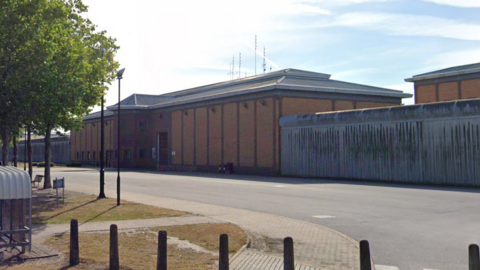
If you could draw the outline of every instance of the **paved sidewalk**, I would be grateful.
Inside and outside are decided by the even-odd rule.
[[[296,269],[305,270],[318,269],[341,270],[359,269],[358,248],[358,242],[345,235],[322,226],[303,221],[280,216],[227,207],[160,197],[122,191],[122,199],[139,203],[188,212],[194,215],[183,217],[109,222],[92,222],[79,225],[79,231],[108,230],[111,223],[118,224],[119,229],[136,228],[188,224],[228,222],[236,224],[248,232],[255,239],[251,239],[251,246],[241,251],[231,258],[231,264],[230,269],[239,270],[243,269],[250,270],[283,269],[283,239],[288,236],[292,237],[294,241],[294,246]],[[62,225],[52,225],[35,228],[34,239],[39,240],[57,233],[69,231],[69,224]],[[96,195],[98,192],[97,188],[71,183],[67,187],[73,191]],[[107,194],[116,194],[116,190],[106,189]]]

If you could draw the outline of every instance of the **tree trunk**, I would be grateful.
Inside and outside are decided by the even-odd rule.
[[[30,177],[31,181],[32,179],[33,170],[32,157],[32,153],[31,136],[31,128],[29,124],[28,128],[27,141],[27,146],[28,164],[28,169]]]
[[[45,161],[44,180],[44,189],[51,188],[52,188],[50,173],[50,167],[51,147],[50,139],[51,137],[51,130],[52,130],[51,126],[47,126],[46,130],[45,143],[45,153],[44,157],[45,157],[44,163]]]
[[[7,128],[1,131],[2,142],[3,144],[2,147],[2,164],[3,166],[7,166],[8,164],[8,152],[9,140],[9,136],[10,132],[8,128]]]
[[[14,166],[17,167],[18,163],[18,152],[17,139],[16,135],[12,137],[13,141],[13,158]]]

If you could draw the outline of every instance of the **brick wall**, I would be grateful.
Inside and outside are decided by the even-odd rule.
[[[446,82],[437,84],[421,85],[415,85],[415,104],[446,101],[455,100],[474,98],[480,98],[480,79],[472,79],[470,80],[456,81],[450,82]]]

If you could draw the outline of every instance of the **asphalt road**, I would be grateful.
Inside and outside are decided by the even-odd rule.
[[[141,172],[121,172],[121,189],[126,191],[238,208],[284,216],[320,224],[341,232],[357,240],[369,240],[374,264],[397,266],[400,270],[417,269],[463,270],[468,269],[468,245],[472,243],[480,244],[480,189],[413,186],[405,185],[387,185],[383,184],[291,178],[280,178],[236,175],[221,177],[215,174],[165,174]],[[71,181],[81,185],[99,186],[99,171],[66,171],[60,172],[53,170],[51,176],[66,177],[66,186]],[[116,189],[116,171],[106,171],[106,187]],[[116,197],[116,194],[107,194],[108,197]]]

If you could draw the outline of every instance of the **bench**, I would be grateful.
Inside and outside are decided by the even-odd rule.
[[[35,183],[38,183],[37,187],[38,185],[39,187],[40,182],[43,180],[44,176],[42,175],[36,175],[34,179],[32,181],[33,186],[35,186]]]

